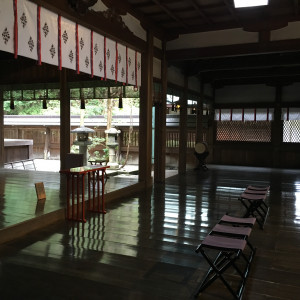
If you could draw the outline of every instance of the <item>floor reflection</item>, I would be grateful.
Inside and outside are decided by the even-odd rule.
[[[272,185],[269,196],[270,213],[263,231],[256,225],[251,236],[252,242],[258,249],[253,268],[247,281],[244,299],[296,299],[300,291],[299,282],[300,267],[298,263],[300,207],[300,173],[295,171],[286,171],[266,169],[210,166],[209,171],[205,173],[190,171],[184,176],[177,176],[166,179],[166,185],[158,184],[145,192],[110,203],[107,207],[107,214],[87,213],[87,223],[64,222],[42,230],[15,243],[11,243],[3,248],[1,257],[0,292],[4,299],[67,299],[82,299],[84,294],[84,299],[163,299],[190,299],[200,279],[208,267],[204,260],[195,254],[196,247],[220,218],[225,213],[241,216],[244,210],[237,198],[248,184]],[[232,299],[219,285],[213,285],[200,296],[202,300]],[[55,283],[55,292],[50,284],[44,286],[43,281]],[[19,291],[14,291],[14,285],[19,283]],[[40,298],[34,294],[38,288]],[[21,293],[27,297],[20,298]]]

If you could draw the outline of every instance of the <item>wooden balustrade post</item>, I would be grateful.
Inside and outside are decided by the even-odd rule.
[[[48,127],[46,127],[45,143],[44,146],[44,158],[45,160],[49,158],[50,154],[50,128]]]

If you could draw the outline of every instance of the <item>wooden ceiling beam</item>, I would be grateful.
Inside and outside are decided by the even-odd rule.
[[[272,73],[265,73],[259,72],[261,73],[245,74],[239,74],[239,76],[229,76],[225,77],[209,76],[201,76],[203,83],[211,83],[218,86],[234,85],[241,84],[267,84],[272,85],[272,83],[279,83],[283,85],[289,84],[300,81],[300,73],[289,70],[288,72],[282,72],[278,74]]]
[[[168,50],[166,54],[169,62],[175,61],[179,61],[199,59],[204,58],[225,57],[229,57],[239,55],[260,54],[273,53],[288,52],[299,51],[300,47],[300,39],[292,39],[294,40],[272,41],[263,46],[259,43],[253,43],[236,45],[216,46],[212,47],[194,48],[175,50]]]
[[[245,70],[248,70],[249,72],[253,72],[261,70],[268,70],[276,68],[294,68],[295,66],[300,67],[300,50],[298,53],[294,53],[285,55],[276,54],[262,55],[263,56],[258,55],[238,56],[239,57],[226,58],[206,59],[195,61],[180,63],[178,64],[174,63],[174,66],[180,69],[185,70],[188,76],[195,76],[199,75],[212,74],[215,72],[237,72]]]
[[[221,70],[201,73],[201,78],[210,78],[213,80],[236,79],[234,78],[262,78],[267,77],[267,78],[283,76],[300,76],[300,70],[298,65],[293,66],[283,67],[280,66],[278,67],[255,69],[232,70]]]

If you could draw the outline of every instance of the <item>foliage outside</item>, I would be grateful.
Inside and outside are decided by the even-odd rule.
[[[59,90],[55,89],[48,89],[48,91],[44,90],[23,90],[4,91],[4,115],[35,115],[56,116],[60,115],[60,111]],[[107,98],[100,98],[108,95],[104,91],[108,88],[97,88],[99,89],[98,93],[95,93],[96,99],[92,98],[85,98],[92,96],[89,88],[85,88],[83,94],[85,101],[85,117],[88,117],[100,115],[106,115]],[[113,103],[113,108],[112,115],[128,115],[130,111],[129,105],[133,105],[134,109],[133,114],[139,114],[139,101],[138,94],[135,92],[125,94],[128,98],[123,97],[123,109],[118,108],[119,94],[113,89],[117,89],[112,87],[110,95]],[[71,95],[71,115],[80,115],[80,89],[71,89],[70,93]],[[43,99],[46,99],[47,109],[43,109],[43,104],[42,106]],[[14,109],[10,109],[10,100],[14,100]],[[135,96],[131,98],[127,96]]]
[[[106,106],[107,98],[113,99],[113,115],[117,114],[128,115],[130,110],[128,106],[129,100],[134,109],[134,114],[139,114],[139,92],[133,90],[135,89],[131,86],[121,89],[123,87],[110,87],[110,90],[106,87],[88,88],[70,88],[71,108],[71,115],[80,115],[80,99],[85,98],[85,117],[101,115],[106,115]],[[20,90],[4,91],[3,95],[4,101],[4,115],[36,115],[55,116],[60,115],[59,89],[37,89],[35,90]],[[123,109],[118,109],[118,101],[121,94],[123,97]],[[43,109],[42,100],[46,98],[47,109]],[[14,100],[14,109],[10,109],[11,100]],[[120,93],[122,90],[124,93]]]

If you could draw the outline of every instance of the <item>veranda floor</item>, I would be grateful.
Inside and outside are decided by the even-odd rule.
[[[207,264],[195,251],[196,247],[225,212],[240,216],[244,211],[237,197],[248,184],[271,185],[269,197],[270,211],[264,230],[255,225],[251,240],[257,250],[246,286],[243,299],[257,300],[264,299],[298,299],[300,291],[300,260],[299,256],[300,240],[300,170],[284,170],[257,168],[219,166],[209,166],[209,172],[191,171],[184,175],[167,178],[165,185],[156,185],[150,190],[108,205],[108,213],[104,215],[89,214],[86,225],[63,221],[11,243],[1,246],[0,285],[0,299],[152,299],[191,299],[203,275],[208,268]],[[23,193],[14,192],[14,186],[7,186],[8,176],[1,176],[2,195],[15,200],[1,203],[1,212],[6,210],[9,202],[17,204],[9,204],[11,210],[24,207],[25,188]],[[221,282],[217,281],[200,295],[198,299],[233,299]],[[15,179],[26,186],[32,184],[34,179],[25,177]],[[1,221],[4,225],[6,216],[2,212]],[[59,189],[51,192],[59,194]]]

